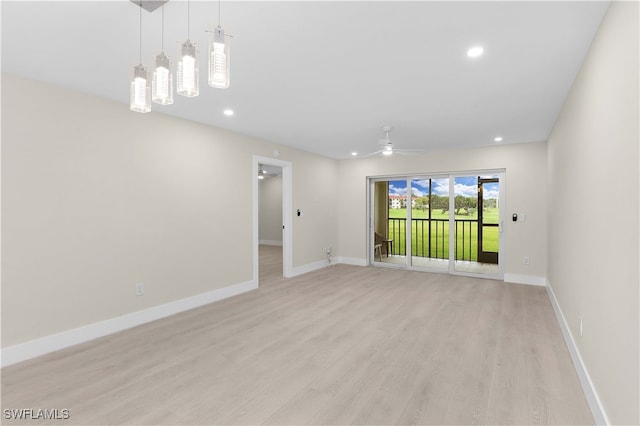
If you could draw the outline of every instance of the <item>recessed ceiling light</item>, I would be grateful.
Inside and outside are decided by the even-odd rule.
[[[353,156],[357,156],[358,154],[358,153],[354,151],[355,152],[351,152],[352,157]]]
[[[495,142],[500,142],[504,139],[500,136],[496,137],[494,139]]]
[[[483,54],[484,50],[482,46],[476,46],[469,48],[467,52],[467,56],[471,58],[475,58],[480,56]]]
[[[225,116],[232,116],[234,115],[234,111],[230,109],[225,109],[223,112]]]

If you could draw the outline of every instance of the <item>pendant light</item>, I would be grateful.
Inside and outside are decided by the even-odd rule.
[[[181,46],[181,50],[179,55],[180,59],[178,63],[177,76],[177,93],[186,97],[194,97],[199,95],[199,66],[197,57],[196,46],[189,40],[190,30],[189,26],[190,24],[190,0],[187,1],[188,11],[188,36],[186,41]]]
[[[142,7],[140,7],[140,16],[139,20],[140,36],[140,51],[139,55],[140,63],[134,67],[130,84],[130,109],[135,112],[146,113],[151,110],[151,105],[150,98],[151,90],[148,77],[147,69],[142,64]]]
[[[170,71],[170,59],[164,54],[164,3],[162,6],[162,28],[161,49],[161,53],[155,56],[155,65],[152,83],[152,101],[162,105],[168,105],[173,104],[173,82],[172,75]]]
[[[218,0],[219,21],[217,26],[214,30],[210,41],[208,57],[209,63],[209,77],[208,82],[210,86],[218,88],[228,88],[230,83],[230,63],[229,44],[225,42],[225,33],[220,24],[221,19],[220,6],[221,1]]]

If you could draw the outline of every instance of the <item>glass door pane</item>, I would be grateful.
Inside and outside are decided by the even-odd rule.
[[[389,195],[388,210],[389,214],[388,225],[388,231],[386,237],[383,241],[383,245],[388,247],[388,251],[394,259],[389,262],[407,264],[406,254],[406,234],[407,212],[407,182],[404,178],[403,180],[397,180],[389,181]]]
[[[413,178],[411,182],[411,203],[412,207],[410,211],[411,227],[411,266],[418,268],[449,270],[449,220],[448,216],[449,204],[449,178]]]
[[[454,271],[473,274],[497,275],[499,273],[498,262],[499,234],[499,217],[498,202],[499,180],[497,176],[482,177],[483,176],[458,176],[454,178],[454,206],[453,219],[454,235],[453,239],[455,260],[454,265]]]
[[[488,177],[486,178],[480,177],[478,183],[478,205],[483,207],[478,209],[478,262],[498,265],[499,237],[499,212],[498,208],[499,182],[498,178]]]
[[[407,187],[406,180],[377,180],[372,183],[373,187],[372,194],[372,232],[370,240],[372,245],[371,250],[373,263],[382,263],[406,266],[407,262],[406,253],[406,228],[407,214],[406,201]]]

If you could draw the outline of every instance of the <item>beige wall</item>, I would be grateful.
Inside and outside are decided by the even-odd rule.
[[[335,206],[336,161],[154,112],[147,114],[131,113],[126,105],[2,74],[2,348],[209,291],[252,280],[253,154],[270,158],[275,147],[281,151],[279,159],[292,162],[294,208],[305,208],[305,218],[293,220],[293,267],[325,260],[324,247],[328,240],[337,247]],[[145,296],[134,297],[134,285],[145,282]]]
[[[548,156],[548,178],[549,208],[548,215],[549,267],[548,278],[560,305],[587,370],[611,422],[618,424],[639,424],[639,275],[639,202],[638,191],[639,97],[639,55],[638,2],[613,2],[594,41],[549,139]],[[584,336],[579,335],[579,322],[582,316],[584,325]]]
[[[282,205],[282,176],[272,176],[259,181],[259,241],[279,242],[282,243],[282,228],[283,224]]]
[[[293,216],[293,267],[298,267],[325,260],[324,246],[333,245],[337,257],[366,260],[367,254],[367,176],[506,169],[506,213],[526,214],[527,222],[505,221],[506,245],[505,273],[548,278],[609,417],[615,423],[639,424],[638,411],[638,297],[638,221],[639,217],[638,174],[638,3],[613,4],[581,71],[547,145],[540,143],[432,152],[422,156],[337,161],[154,112],[144,115],[130,112],[126,105],[2,74],[2,348],[252,279],[253,154],[270,158],[275,147],[282,153],[278,159],[293,162],[293,212],[300,208],[305,216]],[[134,285],[140,281],[146,284],[146,295],[134,297]],[[585,320],[584,338],[577,331],[580,316]],[[615,220],[600,226],[597,218],[614,216]],[[240,206],[229,215],[229,200]],[[523,265],[522,256],[530,256],[530,265]]]
[[[495,169],[506,169],[506,187],[505,208],[509,218],[513,212],[527,215],[526,222],[513,222],[505,219],[506,247],[505,273],[545,278],[546,274],[546,193],[545,183],[546,169],[546,143],[530,143],[530,144],[495,146],[485,148],[439,151],[420,156],[407,156],[395,155],[389,158],[380,157],[340,161],[340,208],[339,223],[341,256],[348,258],[367,259],[367,205],[366,201],[367,187],[367,177],[404,174],[418,174]],[[524,256],[530,256],[530,265],[524,265],[522,261]]]

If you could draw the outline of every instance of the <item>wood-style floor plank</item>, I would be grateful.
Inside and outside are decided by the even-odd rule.
[[[471,278],[380,268],[336,265],[291,279],[283,279],[281,247],[260,247],[260,289],[9,367],[2,369],[2,408],[69,408],[71,420],[22,422],[4,419],[5,424],[353,424],[363,425],[414,424],[594,424],[544,288]]]

